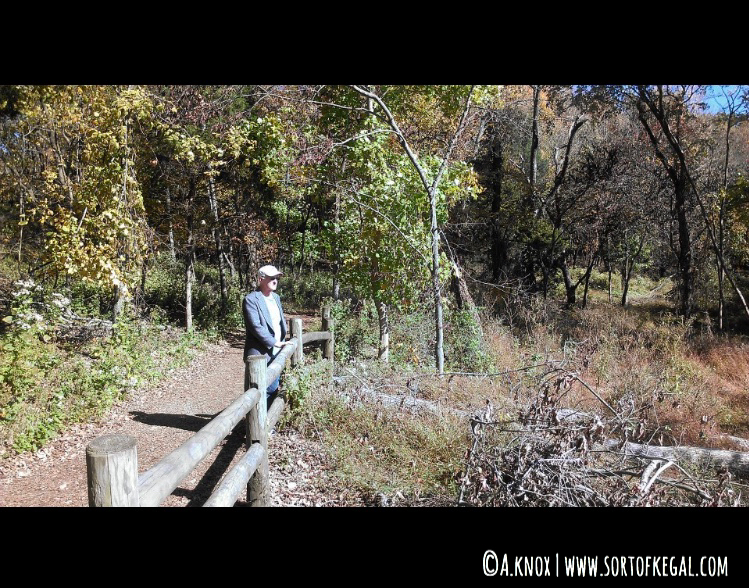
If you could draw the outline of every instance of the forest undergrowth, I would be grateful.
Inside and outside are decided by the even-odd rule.
[[[137,387],[152,385],[192,360],[205,344],[219,336],[215,328],[188,332],[169,323],[162,308],[153,305],[150,313],[125,313],[113,322],[105,304],[100,302],[108,296],[96,288],[77,287],[73,290],[37,283],[32,279],[11,281],[3,278],[0,282],[0,316],[4,316],[0,336],[0,456],[7,457],[39,449],[74,423],[89,422],[103,417],[115,403],[125,398]]]
[[[470,313],[447,306],[445,338],[446,374],[437,378],[433,368],[433,326],[428,304],[416,305],[393,314],[390,361],[377,361],[377,312],[372,304],[347,298],[332,303],[336,337],[335,370],[313,350],[303,365],[284,376],[288,407],[280,426],[293,428],[323,445],[341,482],[369,494],[381,505],[722,505],[743,503],[744,480],[734,472],[640,455],[624,455],[625,445],[745,450],[736,441],[749,435],[749,342],[740,336],[719,335],[697,320],[683,321],[674,315],[658,284],[644,282],[627,308],[609,302],[605,292],[593,291],[585,309],[531,296],[494,299],[479,296],[481,325],[474,324]],[[205,329],[188,333],[172,324],[180,308],[172,306],[180,282],[169,277],[178,267],[153,272],[146,293],[149,312],[137,318],[129,314],[113,324],[97,306],[94,294],[67,297],[28,280],[2,284],[6,307],[0,375],[2,442],[5,456],[39,449],[69,424],[98,418],[133,388],[154,382],[198,353],[203,342],[241,324],[238,311],[217,323],[209,273],[203,276]],[[298,289],[289,292],[288,309],[308,308],[318,293]]]
[[[670,312],[667,298],[649,295],[655,285],[649,282],[627,308],[609,303],[604,293],[595,293],[584,310],[537,299],[503,301],[503,314],[483,308],[480,343],[464,329],[450,328],[446,334],[448,372],[441,378],[434,375],[429,356],[431,317],[425,312],[414,311],[393,321],[392,352],[388,364],[376,361],[376,312],[338,301],[334,314],[341,318],[336,330],[337,361],[332,383],[308,366],[288,384],[292,408],[284,423],[323,443],[337,465],[337,474],[344,480],[377,498],[382,505],[460,504],[465,505],[566,506],[743,505],[747,474],[709,465],[705,459],[658,459],[643,454],[650,447],[693,447],[714,450],[747,451],[739,442],[748,434],[749,345],[744,337],[716,334],[697,321],[682,321]],[[453,313],[451,327],[460,321]]]

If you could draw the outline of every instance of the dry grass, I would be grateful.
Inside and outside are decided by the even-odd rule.
[[[308,406],[294,426],[323,440],[337,462],[339,475],[348,483],[373,494],[403,495],[413,503],[426,496],[450,501],[456,499],[456,474],[466,467],[466,451],[470,446],[469,418],[491,406],[496,421],[516,420],[534,401],[545,382],[553,381],[555,370],[573,374],[558,405],[611,418],[612,408],[623,421],[623,434],[634,442],[667,445],[690,445],[708,448],[734,448],[721,434],[749,436],[749,346],[745,340],[714,336],[695,322],[685,322],[673,315],[671,304],[652,295],[626,308],[594,296],[586,309],[567,308],[557,303],[536,300],[526,307],[516,306],[510,314],[482,317],[483,341],[491,369],[482,374],[449,373],[443,378],[434,377],[428,355],[418,365],[393,363],[386,367],[374,361],[361,361],[337,366],[338,386],[310,397]],[[462,411],[462,417],[448,412],[434,414],[387,407],[361,391],[422,400]]]
[[[703,367],[707,389],[720,400],[721,406],[719,425],[723,432],[745,438],[749,438],[749,344],[721,339],[710,339],[701,343],[699,347],[690,354],[692,361]]]
[[[441,414],[417,412],[386,406],[375,397],[367,392],[387,394],[393,393],[394,382],[383,383],[382,374],[366,374],[359,372],[356,378],[340,381],[334,386],[320,386],[306,399],[304,410],[296,411],[293,419],[284,420],[283,426],[292,426],[304,434],[322,442],[336,467],[335,475],[347,485],[371,496],[373,501],[378,494],[416,503],[437,498],[449,499],[456,494],[456,478],[462,468],[462,461],[470,430],[465,420],[448,412]]]
[[[523,400],[522,394],[533,387],[537,371],[524,369],[550,359],[558,361],[575,373],[613,407],[630,415],[644,440],[669,444],[679,444],[718,448],[733,448],[723,434],[749,437],[749,345],[745,339],[714,336],[696,321],[684,321],[673,314],[671,305],[665,299],[649,296],[626,308],[603,300],[590,302],[587,309],[567,309],[551,302],[528,309],[522,320],[516,320],[512,330],[505,319],[483,317],[484,342],[493,360],[494,372],[508,372],[505,377],[452,377],[431,395],[469,409],[481,408],[488,399],[496,406],[512,413]],[[577,381],[564,399],[567,407],[599,412],[607,410],[586,386]]]
[[[554,323],[563,342],[562,354],[572,367],[612,405],[628,406],[643,420],[647,436],[668,443],[689,444],[707,447],[727,446],[720,433],[745,435],[749,430],[746,416],[749,411],[749,355],[745,342],[706,334],[693,322],[684,322],[673,315],[662,301],[653,300],[624,309],[617,305],[597,303],[584,310],[574,309],[562,320]],[[590,407],[590,394],[580,385],[576,393],[571,393],[570,400]]]

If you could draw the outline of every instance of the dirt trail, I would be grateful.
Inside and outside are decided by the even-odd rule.
[[[189,366],[178,369],[156,386],[134,392],[129,399],[113,408],[101,422],[74,426],[39,452],[0,461],[0,506],[88,506],[85,449],[87,444],[98,436],[111,433],[130,434],[137,439],[138,471],[145,471],[184,442],[232,402],[242,391],[244,377],[243,342],[239,334],[225,342],[208,346]],[[290,430],[272,435],[269,442],[271,488],[274,506],[320,506],[358,503],[359,499],[337,485],[330,477],[324,454],[319,445],[303,438]],[[201,506],[225,475],[244,453],[244,424],[240,423],[175,490],[164,502],[162,506]],[[236,506],[246,506],[243,495]]]

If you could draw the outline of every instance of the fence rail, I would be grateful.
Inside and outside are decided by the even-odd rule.
[[[249,356],[246,361],[243,393],[218,415],[189,439],[145,472],[138,474],[136,438],[120,434],[106,435],[93,440],[86,448],[89,506],[94,507],[116,506],[159,506],[179,485],[244,418],[246,425],[246,453],[224,478],[203,506],[232,506],[246,488],[250,506],[269,506],[271,502],[268,465],[268,433],[277,423],[285,407],[285,400],[278,395],[269,408],[264,400],[267,383],[278,379],[288,360],[294,368],[304,359],[303,345],[323,341],[323,357],[333,362],[334,352],[333,324],[329,307],[323,307],[322,332],[302,333],[302,319],[291,319],[292,337],[270,364],[266,365],[265,356]]]

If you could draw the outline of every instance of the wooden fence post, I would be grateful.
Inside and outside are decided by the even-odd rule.
[[[86,449],[89,507],[106,507],[139,506],[137,453],[136,438],[120,434],[103,435],[89,443]]]
[[[334,337],[333,333],[334,327],[334,320],[331,316],[331,306],[324,306],[322,313],[322,331],[330,331],[330,338],[325,342],[323,352],[323,357],[332,361],[334,358]]]
[[[247,429],[246,444],[248,451],[253,443],[260,443],[264,450],[261,462],[247,485],[247,500],[251,506],[270,506],[269,494],[270,490],[269,485],[268,436],[266,429],[267,411],[267,380],[266,376],[267,368],[267,359],[265,355],[248,356],[246,361],[247,369],[246,376],[249,381],[248,388],[257,388],[260,392],[260,397],[257,403],[247,415]]]
[[[292,357],[292,367],[299,365],[303,359],[302,330],[302,319],[292,319],[292,328],[291,326],[292,337],[297,338],[297,346]]]

